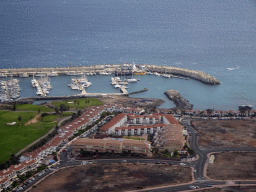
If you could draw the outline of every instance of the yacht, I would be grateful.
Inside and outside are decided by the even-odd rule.
[[[30,76],[26,73],[22,73],[18,75],[20,76],[18,77],[25,78],[29,77]]]
[[[58,76],[58,73],[53,71],[47,75],[50,77],[54,77]]]

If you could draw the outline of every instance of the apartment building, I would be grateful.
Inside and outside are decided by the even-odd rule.
[[[167,149],[170,151],[178,150],[179,151],[182,149],[185,144],[185,138],[183,132],[183,126],[179,124],[170,124],[156,132],[155,133],[153,137],[153,142],[155,147],[163,151],[166,149]]]
[[[96,139],[80,138],[73,142],[73,149],[76,154],[79,154],[81,150],[84,150],[90,152],[99,152],[103,153],[107,152],[114,153],[120,153],[124,152],[140,154],[151,155],[151,150],[150,152],[151,147],[151,143],[147,141],[141,140],[118,139],[110,138],[100,139]]]

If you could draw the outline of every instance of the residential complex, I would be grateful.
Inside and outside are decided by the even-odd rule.
[[[151,143],[147,141],[143,140],[139,140],[121,139],[108,138],[102,139],[96,139],[80,138],[73,142],[73,149],[75,153],[80,153],[81,149],[82,150],[90,152],[96,152],[107,153],[105,152],[114,153],[120,153],[124,152],[131,153],[142,154],[146,155],[151,156]]]

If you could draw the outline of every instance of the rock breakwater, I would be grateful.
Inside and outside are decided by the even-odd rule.
[[[170,100],[174,101],[174,104],[177,106],[174,108],[179,109],[192,109],[193,107],[193,105],[189,103],[189,101],[182,96],[180,94],[178,91],[170,89],[171,90],[166,90],[165,93]]]
[[[193,70],[182,68],[167,66],[150,65],[146,65],[147,69],[150,71],[161,73],[165,73],[177,75],[181,75],[182,76],[191,78],[202,82],[206,84],[216,85],[222,83],[216,78],[206,73],[201,71]]]

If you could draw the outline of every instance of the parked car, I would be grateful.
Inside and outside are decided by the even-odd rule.
[[[208,184],[207,187],[212,187],[212,185],[210,184]]]
[[[180,163],[181,166],[185,166],[187,164],[183,163]]]
[[[127,160],[122,160],[121,163],[127,163]]]
[[[162,164],[160,162],[156,162],[155,164]]]
[[[189,186],[190,189],[196,189],[196,187],[194,186]]]

